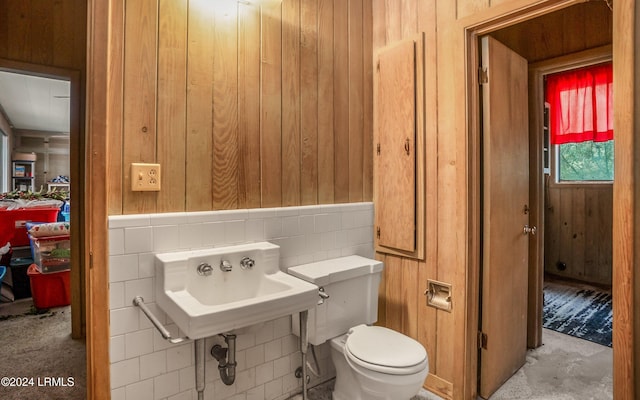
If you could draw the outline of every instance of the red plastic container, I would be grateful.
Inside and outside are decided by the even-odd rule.
[[[38,271],[36,264],[31,264],[28,269],[27,273],[30,279],[32,296],[35,307],[39,309],[45,309],[55,307],[70,305],[70,270],[51,273],[43,274]]]
[[[27,232],[26,225],[27,222],[56,222],[59,209],[50,207],[32,207],[9,210],[0,208],[0,247],[10,241],[12,247],[29,246],[30,242]]]

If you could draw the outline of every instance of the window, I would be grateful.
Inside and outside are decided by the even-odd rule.
[[[613,181],[614,175],[614,141],[610,140],[605,142],[596,142],[590,141],[578,143],[570,143],[557,145],[557,181],[561,182],[572,181]]]
[[[555,148],[556,158],[556,178],[557,182],[578,181],[612,181],[614,177],[614,157],[612,93],[612,64],[608,63],[559,73],[547,76],[546,87],[546,100],[549,105],[549,117],[550,139]]]

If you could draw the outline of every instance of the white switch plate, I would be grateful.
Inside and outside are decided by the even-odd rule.
[[[131,163],[131,191],[160,191],[161,187],[161,169],[160,164],[142,163]]]

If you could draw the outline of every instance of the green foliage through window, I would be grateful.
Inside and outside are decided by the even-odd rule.
[[[613,181],[614,177],[614,140],[603,142],[594,142],[590,141],[578,143],[570,143],[559,145],[558,166],[559,181]]]

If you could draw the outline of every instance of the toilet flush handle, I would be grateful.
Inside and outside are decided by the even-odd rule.
[[[330,298],[329,294],[326,293],[324,287],[320,287],[318,292],[320,299],[317,304],[320,305],[324,303],[326,299]]]

